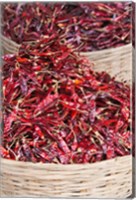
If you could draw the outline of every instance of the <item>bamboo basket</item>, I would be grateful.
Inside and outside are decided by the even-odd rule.
[[[125,156],[123,157],[117,157],[117,158],[92,164],[75,164],[71,165],[53,164],[47,164],[37,163],[37,164],[26,162],[6,160],[7,159],[1,159],[1,197],[57,197],[86,198],[109,198],[107,199],[116,198],[120,198],[124,199],[132,194],[132,156]]]
[[[122,199],[126,198],[132,194],[132,157],[130,154],[129,156],[119,157],[112,159],[91,164],[73,164],[69,165],[55,164],[48,164],[36,163],[36,164],[28,162],[14,161],[5,159],[1,159],[1,197],[58,197],[69,198],[67,197],[76,198],[122,198]],[[112,76],[116,76],[117,80],[125,81],[131,84],[132,78],[132,48],[131,44],[130,44],[123,47],[95,52],[87,53],[81,53],[81,55],[89,57],[89,59],[95,63],[94,69],[98,71],[106,71]],[[3,37],[3,41],[2,44],[5,50],[10,50],[10,53],[16,53],[19,46],[13,42]]]
[[[105,71],[109,73],[111,75],[116,77],[116,80],[121,81],[125,81],[130,84],[131,84],[132,78],[132,44],[128,44],[121,47],[114,48],[103,50],[98,51],[94,52],[81,53],[82,56],[85,56],[90,59],[89,60],[94,62],[95,65],[94,68],[97,71]]]
[[[3,54],[13,54],[17,53],[20,46],[20,45],[10,39],[6,37],[1,34],[0,33],[0,37],[1,45],[3,49]]]
[[[111,75],[116,77],[116,80],[129,82],[130,83],[132,79],[132,44],[128,44],[121,47],[114,48],[92,52],[88,52],[84,53],[82,52],[80,53],[81,55],[86,57],[89,58],[90,61],[94,62],[94,70],[98,71],[102,71],[104,70]],[[0,35],[2,46],[4,51],[3,52],[4,54],[9,53],[13,54],[18,52],[20,45],[9,39],[4,36]],[[126,75],[127,73],[127,77]]]

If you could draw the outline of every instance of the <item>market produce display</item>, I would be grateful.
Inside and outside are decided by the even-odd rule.
[[[19,44],[30,41],[39,39],[41,36],[48,35],[55,33],[62,34],[61,40],[74,48],[78,51],[83,51],[83,52],[100,50],[115,47],[121,46],[127,44],[131,42],[131,32],[132,28],[131,21],[131,2],[107,2],[103,3],[97,2],[92,2],[90,3],[37,3],[7,3],[3,4],[3,35]]]
[[[73,50],[63,43],[58,35],[54,33],[51,35],[46,35],[39,40],[30,44],[22,44],[18,54],[16,55],[5,55],[3,58],[4,62],[3,69],[3,103],[4,125],[2,145],[0,149],[2,157],[16,160],[37,162],[70,164],[75,163],[90,163],[113,158],[117,156],[122,156],[130,154],[131,150],[131,140],[132,134],[130,126],[131,121],[130,116],[130,87],[124,82],[119,82],[105,72],[97,72],[93,71],[93,63],[90,63],[86,58],[78,56]]]
[[[0,115],[1,127],[0,146],[1,168],[1,197],[11,197],[16,198],[20,197],[73,198],[84,198],[109,199],[113,198],[122,199],[133,197],[133,183],[132,179],[133,169],[133,165],[132,160],[135,155],[134,133],[135,129],[134,123],[135,121],[134,77],[132,71],[133,54],[135,43],[134,37],[135,29],[135,7],[134,3],[130,1],[62,2],[22,2],[4,2],[0,4],[1,16],[1,32],[0,36],[1,42],[1,110]]]

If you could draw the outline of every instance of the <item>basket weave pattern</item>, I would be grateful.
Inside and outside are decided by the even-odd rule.
[[[28,163],[20,162],[2,159],[2,173],[1,177],[2,183],[2,197],[6,196],[15,197],[80,197],[103,198],[124,198],[131,195],[132,181],[132,170],[132,160],[131,156],[127,156],[123,157],[120,157],[98,163],[90,164],[85,164],[77,165],[79,164],[69,165],[56,164]]]
[[[90,60],[94,62],[95,66],[94,65],[94,70],[99,71],[105,71],[111,75],[114,76],[116,76],[116,80],[120,81],[124,81],[124,80],[130,84],[132,80],[132,44],[129,44],[124,46],[116,48],[108,49],[95,52],[81,53],[81,55],[88,57]]]
[[[13,41],[9,39],[2,35],[0,35],[1,45],[2,43],[3,53],[5,54],[9,54],[7,53],[12,54],[17,53],[20,45],[19,45]]]

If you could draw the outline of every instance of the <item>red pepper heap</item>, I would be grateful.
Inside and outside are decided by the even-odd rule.
[[[23,44],[20,49],[18,55],[8,55],[4,56],[5,63],[3,67],[3,94],[4,98],[3,102],[4,128],[2,138],[2,145],[0,149],[2,157],[10,159],[14,159],[22,161],[27,161],[49,163],[60,163],[64,164],[81,163],[90,163],[113,158],[117,156],[122,156],[130,154],[131,148],[131,140],[132,134],[130,128],[130,87],[124,83],[116,81],[114,77],[110,77],[106,72],[94,72],[92,69],[92,64],[84,58],[81,58],[65,45],[61,43],[54,33],[51,37],[45,36],[40,40],[32,44]]]
[[[7,37],[20,44],[23,42],[35,40],[40,38],[40,36],[56,32],[63,34],[63,40],[67,43],[78,49],[80,51],[92,51],[115,47],[120,46],[127,44],[131,42],[131,32],[132,28],[131,19],[131,2],[108,2],[104,3],[96,2],[92,2],[88,3],[18,3],[12,3],[3,4],[3,34]]]

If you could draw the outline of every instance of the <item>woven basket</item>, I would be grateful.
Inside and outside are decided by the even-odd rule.
[[[103,50],[94,52],[81,53],[81,55],[88,57],[90,61],[93,61],[95,65],[94,68],[97,71],[105,71],[109,73],[111,75],[116,77],[116,80],[120,81],[124,81],[124,79],[127,83],[131,84],[132,78],[132,44],[130,44],[120,47]]]
[[[12,54],[17,53],[20,45],[10,39],[9,39],[1,34],[0,35],[0,39],[3,50],[3,53],[6,54]]]
[[[86,198],[84,197],[93,198],[120,198],[124,199],[132,194],[132,156],[125,156],[113,159],[92,164],[76,164],[72,165],[52,164],[33,163],[1,159],[1,197],[79,197]],[[95,63],[94,69],[98,71],[107,71],[111,75],[116,76],[117,80],[126,81],[131,85],[132,77],[132,48],[131,44],[130,44],[123,47],[95,52],[87,53],[82,53],[80,54],[86,56]],[[2,36],[2,44],[4,49],[6,53],[16,53],[19,47],[16,43]]]
[[[116,76],[116,79],[120,81],[125,81],[130,83],[132,78],[132,44],[128,44],[121,47],[114,48],[92,52],[82,53],[80,54],[87,57],[95,64],[94,69],[97,71],[104,71],[104,70],[113,76]],[[17,53],[20,45],[9,39],[4,36],[0,35],[2,45],[4,52],[4,54],[9,53]],[[127,73],[127,77],[126,75]]]
[[[132,156],[125,156],[113,159],[92,164],[76,164],[72,165],[52,164],[47,164],[37,163],[37,164],[26,162],[6,160],[7,159],[1,159],[1,197],[64,197],[103,198],[120,198],[124,199],[132,194]]]

